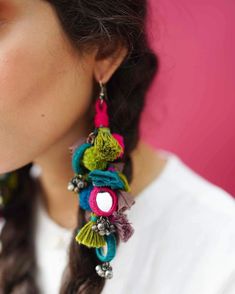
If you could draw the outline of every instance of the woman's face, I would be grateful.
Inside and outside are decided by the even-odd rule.
[[[78,120],[82,121],[83,116],[90,104],[90,98],[92,94],[93,72],[92,58],[89,56],[80,58],[78,52],[70,46],[65,34],[51,5],[41,0],[0,0],[0,143],[0,173],[7,172],[18,168],[30,162],[65,134]]]

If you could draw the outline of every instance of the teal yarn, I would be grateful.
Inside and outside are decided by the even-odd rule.
[[[125,188],[124,184],[120,177],[116,171],[112,171],[106,170],[105,171],[96,169],[96,170],[91,171],[88,175],[88,179],[92,181],[93,185],[96,186],[100,187],[107,186],[111,188],[112,189],[119,189],[124,190]]]
[[[96,215],[92,214],[90,218],[90,219],[92,222],[96,222],[98,218]]]
[[[78,174],[80,174],[84,172],[84,168],[85,167],[81,166],[81,160],[86,149],[91,147],[93,145],[89,143],[83,143],[83,144],[76,148],[72,156],[72,167],[74,172]]]
[[[91,192],[93,188],[93,185],[88,185],[88,186],[84,188],[78,193],[79,197],[79,204],[81,208],[85,210],[92,211],[89,204],[89,197]]]
[[[104,255],[102,247],[96,248],[96,255],[98,259],[102,262],[109,262],[115,257],[116,253],[116,239],[114,235],[115,234],[111,234],[107,236],[105,236],[105,241],[107,245],[107,251],[106,255]]]

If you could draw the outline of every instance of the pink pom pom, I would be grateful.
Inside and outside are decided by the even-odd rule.
[[[119,155],[119,157],[122,157],[124,153],[124,148],[125,148],[123,136],[119,135],[121,134],[116,133],[112,133],[112,135],[117,141],[122,148],[122,151]]]
[[[94,123],[96,128],[103,127],[109,127],[109,120],[107,110],[107,105],[105,101],[106,100],[102,100],[102,101],[99,99],[96,100],[95,108],[96,112],[94,119]]]

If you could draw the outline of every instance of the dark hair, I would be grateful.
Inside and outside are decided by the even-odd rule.
[[[124,159],[124,173],[130,183],[132,179],[132,164],[130,154],[135,148],[139,139],[139,123],[144,106],[146,93],[158,69],[158,58],[150,48],[146,32],[147,6],[146,0],[43,0],[50,3],[57,14],[63,29],[74,47],[81,51],[87,50],[93,46],[99,46],[101,58],[114,52],[118,41],[128,48],[128,55],[113,75],[107,84],[108,104],[111,131],[119,133],[123,135],[126,148]],[[35,254],[33,234],[34,226],[34,205],[37,186],[28,173],[32,163],[31,163],[16,171],[19,178],[19,185],[12,195],[11,199],[5,207],[3,213],[6,223],[1,232],[2,250],[0,257],[0,293],[34,294],[41,293],[35,281],[35,276],[37,267]],[[78,229],[85,224],[85,212],[78,206],[78,214],[77,227],[74,231],[69,250],[69,262],[63,277],[60,293],[90,293],[94,294],[101,293],[105,282],[104,278],[99,277],[94,269],[98,262],[93,250],[77,243],[74,239]],[[94,99],[99,91],[99,85],[94,83]]]

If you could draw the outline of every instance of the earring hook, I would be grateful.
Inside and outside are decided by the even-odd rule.
[[[101,88],[100,95],[101,103],[103,103],[103,100],[107,98],[106,88],[105,84],[102,83],[102,81],[99,81],[100,87]]]

